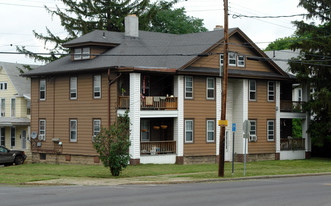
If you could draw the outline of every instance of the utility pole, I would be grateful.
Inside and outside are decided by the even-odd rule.
[[[226,120],[226,104],[227,94],[228,74],[228,0],[224,0],[224,46],[223,65],[223,69],[222,90],[222,99],[221,116],[221,120]],[[221,126],[220,138],[219,155],[219,167],[218,176],[220,177],[224,177],[224,150],[225,130],[225,125]]]

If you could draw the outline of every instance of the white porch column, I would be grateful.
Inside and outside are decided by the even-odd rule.
[[[216,79],[216,155],[219,155],[220,143],[220,126],[218,126],[218,122],[220,119],[221,113],[221,109],[222,91],[221,79],[222,78],[218,77]]]
[[[175,128],[176,151],[176,160],[177,164],[183,164],[184,146],[184,77],[183,75],[179,75],[175,77],[174,82],[174,86],[175,94],[177,97],[177,103],[178,117],[174,120]]]
[[[244,79],[243,82],[243,121],[248,120],[248,95],[249,81],[246,79]],[[246,154],[248,154],[248,138],[243,138],[246,143]],[[245,143],[244,141],[243,147],[243,151],[245,154]]]
[[[130,152],[131,157],[130,164],[139,164],[140,162],[140,90],[141,74],[139,73],[130,73],[130,111],[129,115],[130,119],[130,135],[131,145],[129,150]]]
[[[306,114],[306,118],[302,120],[302,138],[305,138],[305,149],[306,153],[309,152],[311,152],[311,139],[308,133],[307,132],[309,126],[310,120],[310,114],[308,111]],[[305,102],[309,101],[310,97],[310,90],[309,85],[305,84],[303,84],[302,87],[302,101]]]
[[[280,83],[278,80],[276,83],[276,153],[280,153]]]

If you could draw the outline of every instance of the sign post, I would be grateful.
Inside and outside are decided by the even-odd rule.
[[[245,177],[246,161],[246,148],[247,148],[246,144],[247,140],[249,137],[250,132],[251,124],[249,120],[245,120],[243,124],[243,128],[244,134],[243,139],[244,137],[245,144],[244,151],[245,149],[244,154],[244,175]]]
[[[233,123],[232,126],[233,137],[232,152],[232,177],[234,174],[234,152],[235,138],[236,127],[236,123]]]

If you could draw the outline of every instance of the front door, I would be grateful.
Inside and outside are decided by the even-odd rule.
[[[21,133],[22,147],[22,149],[26,149],[26,130],[22,130]]]

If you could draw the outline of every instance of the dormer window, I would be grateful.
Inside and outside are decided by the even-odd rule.
[[[86,47],[82,48],[75,48],[74,51],[74,60],[90,59],[90,47]]]

